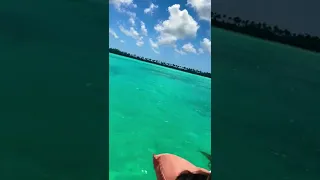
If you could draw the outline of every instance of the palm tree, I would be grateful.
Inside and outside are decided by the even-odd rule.
[[[143,61],[156,64],[167,67],[176,69],[190,73],[200,75],[202,76],[211,78],[211,73],[204,72],[194,69],[183,67],[173,64],[162,61],[156,60],[151,59],[136,55],[137,54],[126,53],[128,52],[123,52],[117,49],[111,48],[109,48],[109,52],[112,53],[127,57]]]
[[[317,52],[320,52],[320,37],[314,36],[307,34],[298,34],[290,32],[288,29],[281,29],[276,25],[272,26],[268,25],[264,22],[256,22],[247,20],[243,20],[239,17],[229,17],[225,15],[226,14],[221,15],[215,12],[211,12],[212,20],[211,24],[216,27],[253,36],[271,41],[274,41],[290,45]]]
[[[241,19],[238,17],[234,17],[233,19],[237,26],[238,25],[239,25],[240,22],[241,24]]]

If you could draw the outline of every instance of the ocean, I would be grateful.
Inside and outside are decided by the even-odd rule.
[[[207,152],[211,152],[211,80],[207,78],[132,59],[109,53],[110,69],[109,94],[109,110],[110,114],[109,125],[109,142],[110,148],[109,155],[110,179],[139,179],[139,180],[156,178],[153,168],[152,154],[171,153],[178,155],[203,168],[208,168],[208,160],[198,151],[201,150]]]
[[[213,80],[212,125],[213,177],[220,180],[239,179],[252,179],[267,180],[271,179],[310,180],[320,179],[320,130],[320,113],[319,109],[320,95],[320,54],[314,53],[280,44],[269,42],[220,29],[212,28],[212,46]]]

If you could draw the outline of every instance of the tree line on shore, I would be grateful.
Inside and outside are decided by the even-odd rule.
[[[193,74],[199,75],[205,77],[211,78],[211,73],[207,72],[203,72],[199,70],[194,69],[181,66],[169,63],[163,62],[164,61],[155,60],[148,58],[147,58],[133,54],[132,54],[125,52],[121,51],[118,49],[113,48],[109,48],[109,52],[115,54],[131,58],[139,60],[146,62],[155,64],[170,68],[186,72]]]
[[[320,38],[316,36],[313,36],[307,33],[301,33],[299,34],[290,32],[289,30],[280,28],[276,25],[269,25],[264,22],[256,22],[247,20],[243,20],[239,17],[230,17],[226,15],[215,13],[217,12],[211,12],[211,23],[213,27],[215,27],[240,33],[256,37],[266,40],[277,42],[289,45],[316,52],[320,52]]]

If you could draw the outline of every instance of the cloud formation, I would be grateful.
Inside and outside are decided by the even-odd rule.
[[[187,52],[196,54],[197,52],[193,45],[189,42],[189,43],[183,45],[182,48],[185,52]]]
[[[169,14],[170,14],[168,19],[156,25],[154,28],[159,34],[157,38],[157,44],[160,45],[175,45],[176,41],[180,39],[184,39],[190,37],[196,37],[197,32],[199,28],[199,26],[197,22],[191,17],[186,9],[182,10],[180,10],[180,6],[179,4],[175,4],[169,7],[168,8]]]
[[[149,38],[149,42],[152,50],[156,53],[159,54],[160,53],[157,49],[159,48],[157,43],[156,43],[151,39],[153,38]]]
[[[109,34],[113,36],[114,38],[118,39],[119,38],[117,34],[115,33],[113,29],[109,28]]]
[[[211,55],[211,41],[209,39],[205,38],[200,42],[200,44],[205,51],[208,51]]]
[[[136,25],[135,24],[135,20],[134,17],[129,17],[128,21],[129,21],[132,26]]]
[[[135,8],[138,6],[132,2],[134,1],[132,0],[109,0],[109,3],[114,5],[115,9],[116,9],[120,12],[126,11],[125,10],[124,8],[127,7],[131,7]]]
[[[152,3],[151,3],[149,7],[149,8],[144,9],[144,13],[147,14],[148,14],[152,15],[154,11],[154,10],[158,8],[158,5],[156,5]]]
[[[136,45],[140,47],[141,46],[144,44],[143,37],[141,36],[140,35],[135,29],[134,27],[130,27],[130,29],[129,30],[124,28],[121,24],[119,27],[120,31],[126,35],[127,36],[131,37],[136,40]]]
[[[147,30],[144,22],[142,20],[141,23],[141,31],[142,35],[147,36],[148,35],[148,31]]]
[[[186,53],[182,50],[180,50],[175,47],[174,50],[176,52],[181,55],[185,55]]]
[[[189,5],[193,8],[194,8],[198,15],[200,20],[212,21],[211,20],[211,0],[187,0],[187,5]]]

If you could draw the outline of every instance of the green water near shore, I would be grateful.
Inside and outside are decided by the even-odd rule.
[[[183,157],[195,164],[202,167],[207,168],[208,161],[199,152],[199,150],[210,152],[211,147],[211,80],[206,78],[174,70],[151,64],[116,55],[109,53],[110,67],[110,117],[109,121],[110,167],[110,180],[123,179],[141,180],[146,179],[155,179],[152,161],[152,154],[167,153],[173,153]]]
[[[213,154],[213,178],[221,180],[238,179],[281,180],[313,180],[320,179],[320,113],[319,109],[320,95],[320,54],[311,53],[303,50],[261,40],[218,29],[212,27],[212,35],[213,87],[213,97],[212,110],[213,118],[212,122]]]

